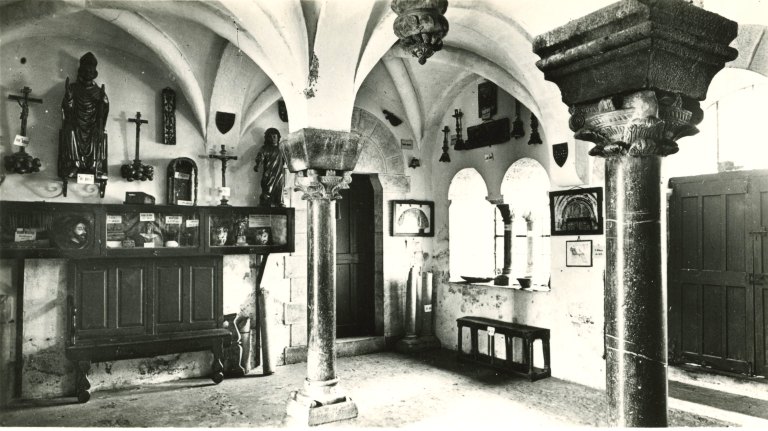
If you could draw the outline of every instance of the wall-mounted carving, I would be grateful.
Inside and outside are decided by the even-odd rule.
[[[176,107],[176,94],[171,88],[167,87],[162,90],[162,104],[163,126],[163,144],[168,145],[176,145],[176,119],[175,115]]]

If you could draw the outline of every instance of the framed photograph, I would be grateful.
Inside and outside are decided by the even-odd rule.
[[[592,240],[575,240],[573,241],[566,241],[566,267],[592,267]]]
[[[434,236],[434,202],[428,201],[406,200],[395,200],[391,202],[391,236],[417,236],[430,237]]]
[[[603,193],[601,187],[591,188],[555,191],[549,193],[550,203],[551,236],[575,235],[598,235],[603,233],[603,224],[602,201]]]

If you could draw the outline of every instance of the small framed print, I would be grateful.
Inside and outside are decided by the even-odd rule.
[[[566,267],[592,267],[592,240],[575,240],[573,241],[566,241]]]
[[[602,187],[579,189],[549,192],[550,206],[551,230],[551,236],[582,235],[598,235],[603,234]]]
[[[428,201],[404,200],[391,201],[391,236],[417,236],[430,237],[434,236],[434,202]]]

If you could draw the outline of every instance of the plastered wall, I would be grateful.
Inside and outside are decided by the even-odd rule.
[[[488,198],[499,198],[501,182],[509,166],[517,160],[525,157],[537,160],[548,172],[552,184],[553,170],[559,169],[552,159],[549,142],[543,128],[539,129],[544,145],[527,145],[530,134],[530,113],[524,106],[520,112],[526,132],[524,137],[493,146],[464,151],[450,150],[451,163],[433,163],[432,172],[436,217],[436,233],[433,256],[426,267],[435,273],[436,321],[436,333],[443,346],[450,349],[457,349],[457,335],[456,318],[469,315],[480,316],[548,328],[551,332],[551,356],[553,376],[595,387],[604,387],[603,335],[603,273],[605,265],[605,240],[603,235],[581,238],[593,240],[593,266],[588,268],[565,267],[565,241],[576,237],[551,237],[551,291],[524,291],[514,288],[449,282],[449,213],[448,188],[454,175],[463,168],[475,168],[486,182]],[[461,108],[464,114],[463,123],[465,128],[482,122],[477,115],[477,87],[476,82],[462,91],[454,102],[453,108]],[[514,99],[499,89],[497,119],[507,116],[513,121],[515,114]],[[453,131],[455,122],[447,113],[444,121]],[[469,346],[469,332],[465,330],[463,346]],[[540,349],[536,348],[536,363],[541,364]],[[505,202],[514,202],[515,196],[503,196]],[[486,349],[485,340],[481,337],[480,350]],[[602,186],[601,177],[597,177],[595,186]],[[486,161],[486,155],[493,153],[493,159]],[[454,274],[450,279],[458,279],[459,274]],[[504,351],[497,354],[503,358]]]

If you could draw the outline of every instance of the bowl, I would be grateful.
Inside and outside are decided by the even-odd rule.
[[[522,289],[526,289],[530,288],[532,280],[530,279],[532,278],[517,278],[518,283],[520,284],[520,288]]]
[[[493,277],[486,277],[466,276],[461,276],[461,278],[470,283],[483,283],[488,282],[493,279],[491,278]]]

